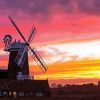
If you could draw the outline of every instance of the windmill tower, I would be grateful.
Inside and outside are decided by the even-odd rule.
[[[27,42],[24,36],[21,32],[17,26],[15,22],[12,18],[12,17],[9,16],[9,18],[11,22],[19,34],[21,36],[25,43],[21,43],[20,41],[16,42],[17,41],[12,42],[12,37],[10,35],[6,35],[4,38],[5,48],[4,50],[10,52],[9,60],[8,69],[8,78],[13,79],[23,79],[25,77],[29,78],[29,68],[28,55],[28,51],[30,52],[33,58],[44,73],[45,71],[46,73],[47,67],[42,59],[40,55],[37,51],[35,47],[32,49],[30,45],[30,43],[32,39],[32,37],[33,39],[36,33],[36,31],[35,27],[33,27],[28,39],[28,40]]]

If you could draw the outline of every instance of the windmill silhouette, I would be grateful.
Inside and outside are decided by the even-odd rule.
[[[16,79],[18,75],[19,80],[20,79],[22,79],[22,76],[26,76],[29,77],[29,67],[28,54],[28,50],[31,53],[32,57],[44,73],[45,72],[47,71],[47,67],[40,55],[37,51],[35,47],[33,48],[31,48],[30,43],[34,37],[36,33],[36,30],[34,26],[33,27],[28,39],[28,41],[27,41],[22,33],[19,29],[15,22],[11,16],[9,16],[9,18],[11,22],[17,31],[18,33],[22,38],[25,43],[21,43],[20,41],[16,42],[17,41],[12,42],[12,38],[11,36],[7,34],[4,38],[5,47],[5,51],[11,52],[10,53],[9,57],[8,72],[8,77],[11,79]]]

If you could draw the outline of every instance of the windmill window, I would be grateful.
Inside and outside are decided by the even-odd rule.
[[[9,93],[10,97],[12,94],[10,90]]]
[[[40,97],[43,96],[43,92],[36,92],[36,96]]]
[[[13,96],[16,97],[17,95],[17,93],[15,92],[13,92]]]
[[[24,96],[24,92],[19,92],[18,95],[20,96]]]
[[[33,92],[30,92],[30,96],[34,95],[33,94]]]
[[[3,93],[3,96],[7,96],[7,92],[5,90]]]

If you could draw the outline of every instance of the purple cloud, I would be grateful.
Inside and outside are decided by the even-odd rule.
[[[96,14],[96,15],[100,14],[100,0],[77,0],[77,5],[80,11],[88,14]]]
[[[7,10],[13,11],[17,13],[17,12],[22,11],[24,13],[28,13],[32,15],[40,13],[38,14],[44,14],[42,15],[47,14],[49,13],[49,9],[53,6],[51,5],[60,5],[65,7],[65,9],[69,7],[66,6],[70,5],[70,0],[1,0],[0,3],[0,10],[1,8],[3,12],[4,9],[6,13]]]
[[[78,9],[80,10],[78,11],[88,14],[99,14],[100,8],[100,0],[75,0],[77,1],[71,0],[0,0],[0,9],[1,9],[0,13],[3,14],[1,13],[5,14],[3,13],[9,13],[13,14],[17,16],[22,13],[23,14],[25,14],[33,17],[33,16],[38,18],[39,16],[39,18],[44,17],[45,19],[48,18],[49,14],[49,11],[52,10],[53,10],[52,5],[58,5],[62,8],[60,9],[66,9],[64,10],[68,13],[66,14],[71,13],[72,13],[74,9],[74,8],[73,4],[75,3],[76,4]]]

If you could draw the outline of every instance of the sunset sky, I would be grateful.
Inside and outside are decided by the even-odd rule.
[[[7,52],[3,51],[4,50],[4,46],[3,39],[6,34],[10,34],[13,38],[13,42],[16,38],[16,40],[20,40],[23,42],[19,34],[18,34],[8,18],[9,15],[11,15],[24,35],[27,40],[31,30],[31,29],[34,24],[37,31],[36,35],[34,39],[31,43],[31,47],[35,46],[45,62],[48,67],[48,71],[44,74],[39,68],[31,57],[29,58],[30,66],[30,73],[32,76],[34,72],[34,74],[36,79],[49,79],[50,83],[56,82],[59,83],[64,83],[79,84],[91,82],[97,83],[100,79],[100,0],[0,0],[0,68],[4,68],[7,69],[8,60],[8,56]]]

